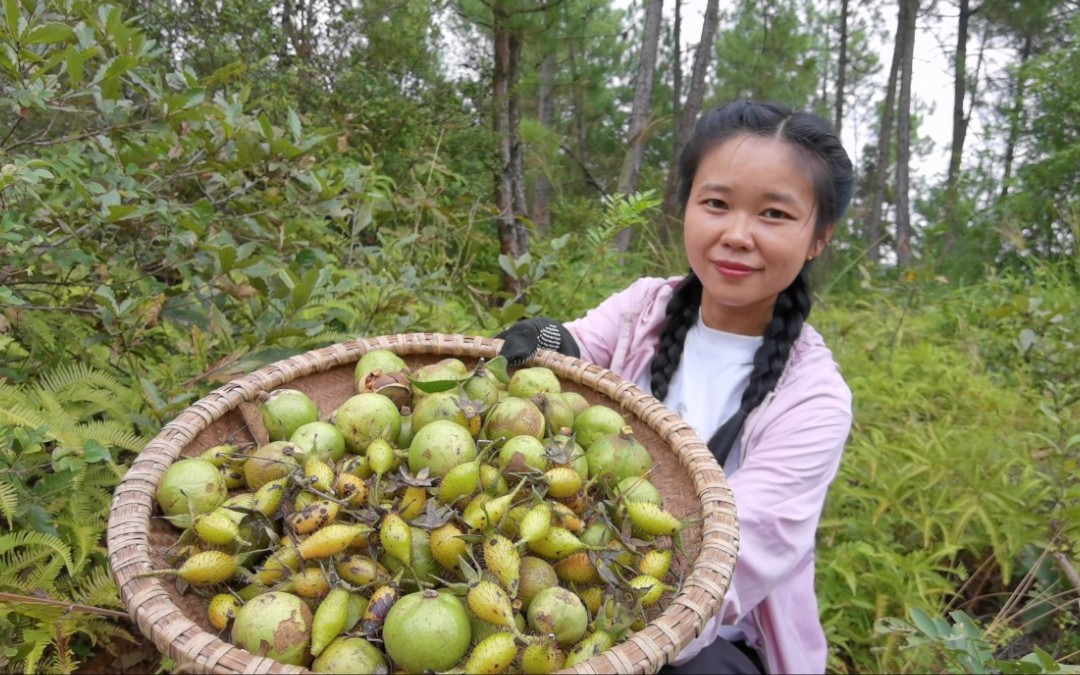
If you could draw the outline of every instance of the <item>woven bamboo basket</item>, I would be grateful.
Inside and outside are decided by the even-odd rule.
[[[449,357],[459,357],[470,366],[479,358],[494,359],[502,342],[496,339],[458,335],[417,333],[383,336],[345,342],[280,361],[224,385],[197,402],[164,427],[138,457],[115,491],[106,535],[111,570],[126,607],[141,632],[186,672],[241,673],[303,673],[308,671],[255,655],[225,641],[210,625],[206,617],[206,601],[192,594],[181,595],[174,580],[136,576],[141,572],[169,567],[162,554],[176,541],[179,531],[155,515],[155,490],[164,471],[177,457],[197,455],[209,447],[225,443],[266,442],[256,403],[260,392],[286,387],[305,391],[326,415],[355,392],[354,368],[361,355],[377,348],[395,352],[414,368]],[[687,555],[681,562],[677,555],[675,573],[684,577],[678,591],[659,606],[646,627],[615,647],[567,671],[578,673],[653,673],[671,661],[717,611],[729,585],[738,550],[738,523],[732,494],[724,474],[703,442],[684,421],[630,382],[597,365],[541,349],[529,364],[550,367],[561,379],[564,390],[577,391],[592,403],[603,403],[620,411],[653,456],[655,467],[651,479],[663,495],[665,507],[679,517],[696,521],[682,533]]]

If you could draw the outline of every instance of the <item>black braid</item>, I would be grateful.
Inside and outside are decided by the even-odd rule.
[[[773,315],[765,330],[763,343],[756,352],[749,383],[743,394],[738,411],[721,426],[709,441],[708,446],[722,466],[742,431],[743,425],[749,413],[762,403],[767,395],[774,390],[786,366],[793,346],[799,336],[812,307],[809,282],[809,263],[807,263],[789,286],[778,296],[773,309]]]
[[[696,323],[701,303],[702,283],[691,270],[676,288],[666,307],[666,321],[661,335],[659,348],[652,360],[650,366],[652,395],[662,401],[667,397],[669,384],[680,363],[686,336],[690,328]]]

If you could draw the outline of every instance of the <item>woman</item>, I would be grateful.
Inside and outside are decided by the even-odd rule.
[[[815,535],[828,487],[835,476],[851,424],[851,394],[820,335],[805,322],[811,307],[808,279],[811,262],[824,250],[849,202],[853,186],[853,167],[837,136],[823,118],[777,105],[740,101],[710,111],[700,119],[679,160],[684,239],[691,270],[684,278],[642,278],[566,326],[542,318],[520,321],[502,334],[502,352],[513,365],[525,362],[540,346],[591,361],[635,382],[678,413],[703,437],[725,470],[736,501],[740,527],[740,551],[730,588],[717,614],[664,672],[823,673],[828,649],[818,614],[814,585]]]

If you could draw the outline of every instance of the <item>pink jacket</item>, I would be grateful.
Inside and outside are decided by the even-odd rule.
[[[830,483],[836,475],[852,420],[852,396],[820,334],[805,324],[775,391],[750,415],[743,430],[741,466],[728,479],[736,501],[740,531],[740,548],[732,583],[717,614],[677,658],[680,663],[693,656],[715,639],[720,625],[734,625],[749,613],[763,644],[757,644],[769,673],[825,673],[828,646],[819,617],[814,585],[814,558],[816,530]],[[658,347],[667,302],[680,279],[643,278],[567,325],[581,348],[582,358],[607,368],[631,382],[644,372]]]

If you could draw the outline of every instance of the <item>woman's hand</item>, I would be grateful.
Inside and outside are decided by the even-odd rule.
[[[519,321],[494,337],[505,341],[499,353],[506,358],[511,367],[521,366],[534,356],[541,347],[568,356],[580,358],[580,350],[575,340],[566,328],[561,324],[545,317],[538,317]]]

